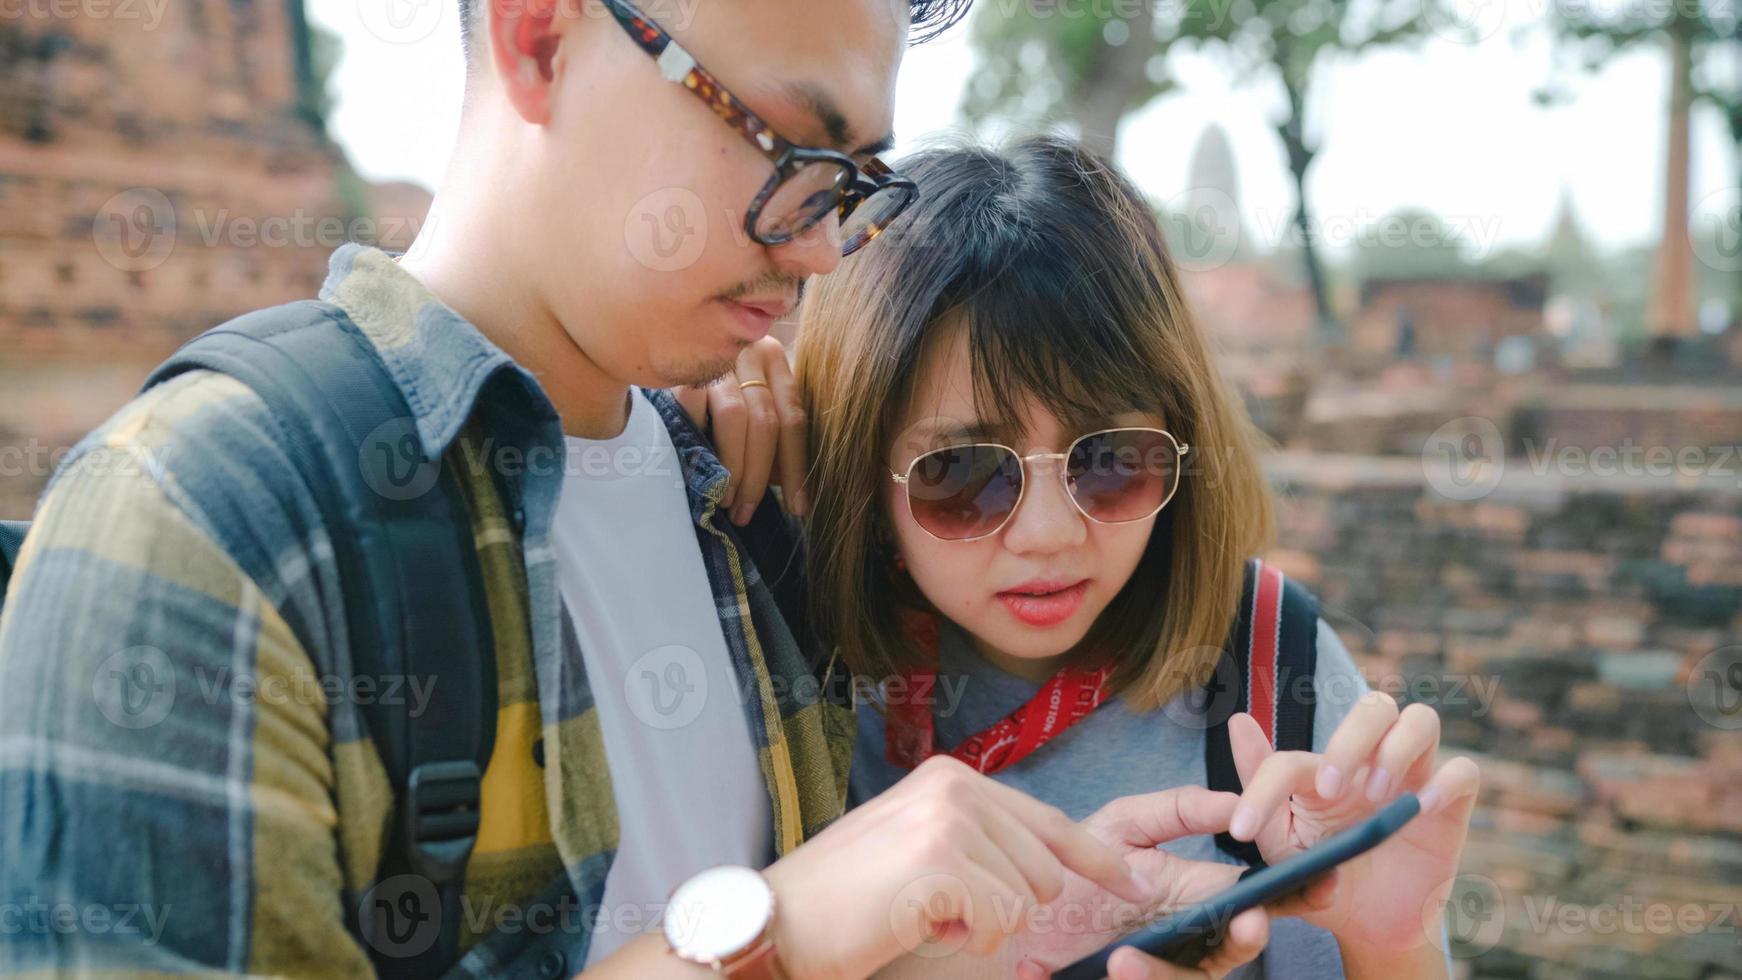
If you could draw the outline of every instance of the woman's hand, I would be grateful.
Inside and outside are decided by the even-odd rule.
[[[1344,947],[1388,957],[1440,944],[1440,913],[1457,871],[1478,789],[1480,772],[1470,759],[1459,757],[1435,768],[1440,732],[1438,715],[1426,705],[1412,704],[1400,712],[1394,699],[1379,691],[1363,696],[1333,735],[1324,754],[1273,751],[1250,715],[1237,715],[1228,723],[1233,755],[1245,789],[1229,830],[1237,840],[1255,840],[1267,862],[1278,862],[1364,819],[1402,792],[1415,792],[1422,802],[1422,814],[1377,848],[1342,865],[1337,901],[1302,917],[1332,932]]]
[[[1183,907],[1210,898],[1232,886],[1244,868],[1232,864],[1188,860],[1158,849],[1156,845],[1186,836],[1214,834],[1226,829],[1239,797],[1198,787],[1181,788],[1115,800],[1083,821],[1084,829],[1116,849],[1153,889],[1153,898],[1142,904],[1127,902],[1079,875],[1069,874],[1059,897],[1036,910],[1029,927],[1012,940],[1013,954],[1023,962],[1018,975],[1043,976],[1099,949],[1141,925]],[[1219,976],[1257,956],[1268,938],[1268,920],[1264,910],[1252,910],[1232,921],[1232,936],[1194,971],[1173,966],[1131,949],[1118,954],[1108,963],[1113,978]],[[1329,907],[1337,888],[1334,875],[1317,880],[1305,893],[1271,907],[1268,914],[1289,916]]]
[[[974,921],[991,921],[1005,938],[993,965],[980,958],[987,950],[966,948],[970,935],[953,926],[928,943],[907,946],[911,954],[877,974],[880,980],[935,979],[997,975],[1039,979],[1103,947],[1150,920],[1219,893],[1232,885],[1243,868],[1237,865],[1186,860],[1156,849],[1156,844],[1185,836],[1224,831],[1239,797],[1195,786],[1114,800],[1076,826],[1117,856],[1145,886],[1146,894],[1138,901],[1067,866],[1052,895],[1037,893],[1033,901],[1012,901],[1010,895],[994,896],[992,904],[974,904]],[[1314,883],[1306,892],[1266,909],[1252,909],[1234,918],[1211,956],[1193,968],[1178,967],[1130,948],[1117,952],[1109,961],[1110,976],[1114,979],[1219,977],[1258,956],[1267,941],[1269,915],[1296,915],[1331,904],[1336,886],[1331,875]]]
[[[694,423],[709,435],[731,478],[721,505],[735,525],[747,525],[770,485],[781,487],[784,506],[793,516],[802,516],[808,511],[808,429],[799,394],[784,347],[770,336],[744,347],[733,370],[710,385],[674,388],[674,394]]]
[[[1108,980],[1217,980],[1236,968],[1254,960],[1263,950],[1268,941],[1269,917],[1263,909],[1252,909],[1237,916],[1232,920],[1212,955],[1191,968],[1174,965],[1130,947],[1116,951],[1107,961]],[[1034,961],[1025,961],[1017,969],[1018,980],[1045,980],[1050,973]]]

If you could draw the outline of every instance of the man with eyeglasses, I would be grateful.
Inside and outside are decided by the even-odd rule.
[[[81,445],[46,495],[0,627],[0,909],[43,907],[43,928],[0,928],[0,971],[389,975],[625,976],[853,977],[884,969],[949,972],[913,955],[947,946],[992,957],[1034,903],[1176,902],[1228,869],[1181,867],[1180,881],[1141,881],[1116,849],[1051,808],[940,758],[880,798],[841,816],[854,729],[849,705],[823,693],[841,668],[809,657],[769,547],[785,527],[760,486],[736,486],[667,389],[719,379],[794,306],[806,278],[824,274],[896,220],[916,189],[875,157],[891,144],[892,95],[904,45],[959,18],[967,0],[714,0],[635,5],[626,0],[461,0],[469,72],[459,141],[424,230],[403,258],[352,245],[335,252],[321,298],[365,336],[401,388],[425,453],[457,464],[465,488],[495,638],[498,704],[474,847],[466,860],[457,966],[348,924],[378,881],[397,803],[373,747],[344,698],[267,696],[347,673],[350,661],[333,558],[297,462],[278,448],[261,398],[223,375],[202,371],[150,389]],[[116,732],[79,700],[120,648],[154,650],[197,687],[154,723]],[[737,442],[746,472],[802,455],[802,427],[778,430],[769,406],[796,404],[787,374],[713,388],[726,413],[751,405],[764,418]],[[1190,794],[1126,802],[1128,824],[1157,839],[1225,827],[1225,806]],[[1265,939],[1263,915],[1242,918],[1214,965],[1248,961]],[[152,448],[153,466],[108,473],[92,449]],[[1116,961],[1127,976],[1184,975],[1135,955]],[[784,473],[788,504],[803,510],[800,474]]]

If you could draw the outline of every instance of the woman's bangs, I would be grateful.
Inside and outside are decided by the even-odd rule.
[[[1032,397],[1070,431],[1086,430],[1124,413],[1158,410],[1157,374],[1147,355],[1131,343],[1135,332],[1126,318],[1146,315],[1143,311],[1117,309],[1110,296],[1093,285],[1075,288],[1059,268],[1030,273],[1013,262],[996,280],[973,292],[959,308],[966,325],[977,407],[981,418],[1018,426],[1023,403]]]

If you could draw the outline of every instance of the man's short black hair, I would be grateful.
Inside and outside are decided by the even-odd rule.
[[[972,4],[972,0],[911,0],[911,28],[910,44],[918,44],[939,36],[962,19]],[[481,0],[458,0],[459,7],[462,47],[469,61],[472,43],[471,32],[475,4]]]

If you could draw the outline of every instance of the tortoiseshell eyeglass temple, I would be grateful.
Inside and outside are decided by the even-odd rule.
[[[775,172],[746,210],[744,227],[751,239],[765,246],[784,245],[813,228],[833,210],[839,215],[842,255],[852,254],[890,226],[918,195],[917,186],[874,157],[861,167],[851,157],[830,149],[798,146],[780,135],[731,92],[655,22],[627,0],[601,0],[633,41],[656,61],[663,77],[690,90],[729,126],[736,130],[773,164]]]

